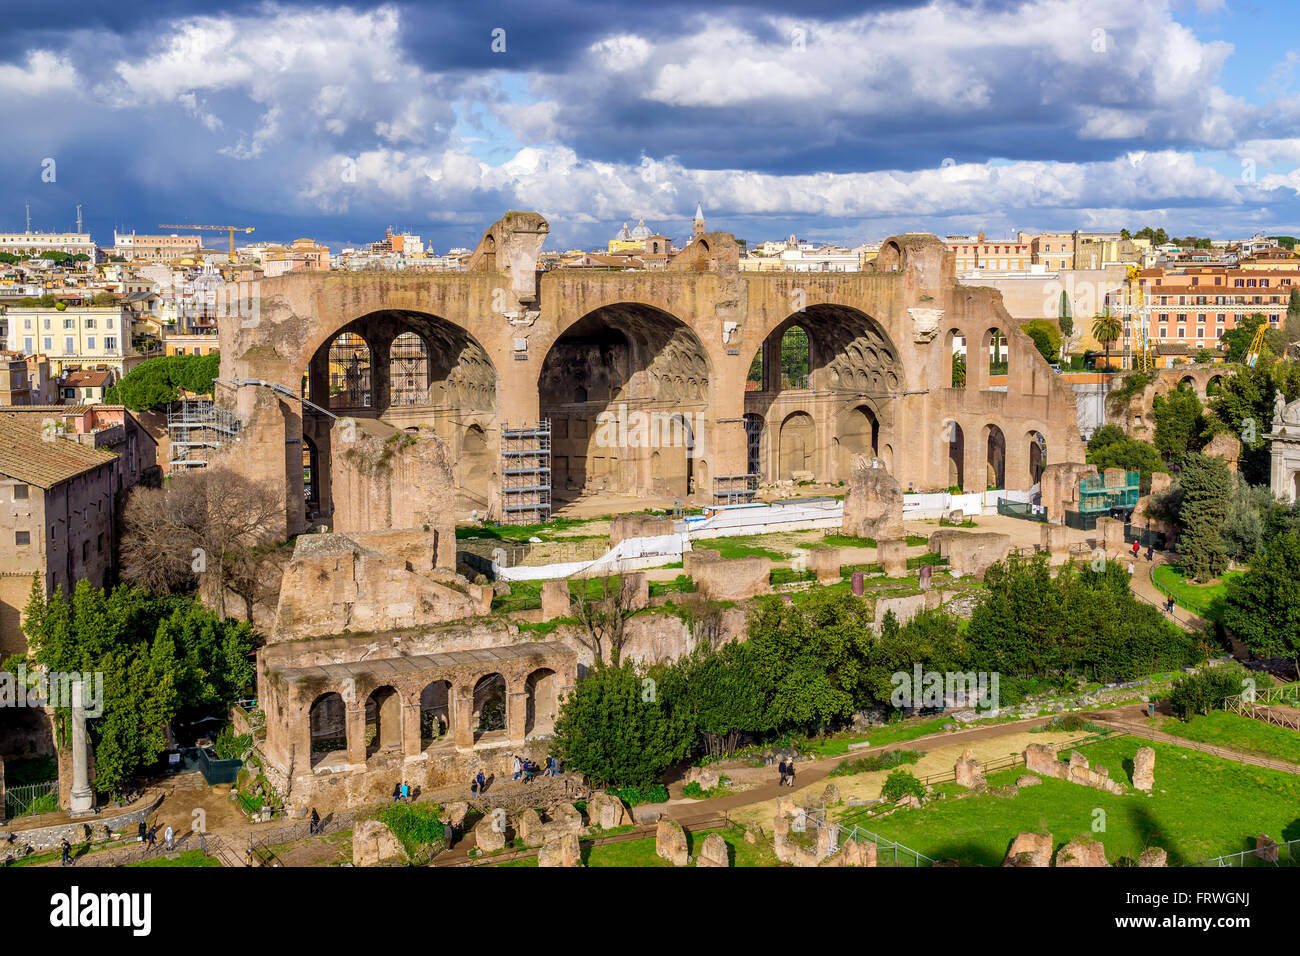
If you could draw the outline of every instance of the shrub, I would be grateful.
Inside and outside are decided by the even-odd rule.
[[[892,772],[887,778],[881,790],[881,799],[888,802],[895,802],[909,795],[914,796],[919,800],[925,796],[925,786],[909,770],[899,769]]]
[[[1196,674],[1180,678],[1175,682],[1169,699],[1171,714],[1181,720],[1186,720],[1197,714],[1206,714],[1221,707],[1225,699],[1243,692],[1244,669],[1236,666],[1210,668]]]
[[[376,819],[385,824],[402,846],[409,859],[416,860],[425,846],[442,846],[443,826],[441,819],[442,807],[432,804],[394,804],[386,805],[376,813]]]
[[[663,784],[656,783],[648,786],[632,786],[613,788],[609,788],[608,792],[624,802],[630,807],[650,803],[663,803],[669,799],[669,793]]]
[[[830,771],[828,776],[844,776],[891,769],[919,761],[922,754],[918,751],[899,749],[872,756],[843,761]]]

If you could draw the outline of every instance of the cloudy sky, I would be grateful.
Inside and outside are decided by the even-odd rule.
[[[0,44],[0,230],[21,230],[28,201],[37,230],[68,229],[79,202],[96,241],[111,245],[113,228],[150,232],[163,222],[255,225],[254,239],[318,238],[335,246],[372,240],[389,224],[430,238],[438,251],[473,243],[505,209],[536,209],[552,223],[551,249],[602,243],[626,220],[640,217],[672,238],[687,237],[696,200],[703,200],[710,225],[754,242],[790,234],[851,244],[907,230],[949,232],[1164,226],[1173,234],[1300,233],[1300,41],[1291,4],[1276,0],[1071,0],[884,2],[578,4],[569,0],[522,0],[496,4],[401,2],[347,5],[181,0],[150,6],[68,0],[53,17],[47,5],[9,3]]]

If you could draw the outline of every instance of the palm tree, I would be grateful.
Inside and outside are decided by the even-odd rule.
[[[1124,328],[1119,318],[1108,314],[1104,314],[1095,318],[1091,329],[1093,337],[1102,344],[1105,350],[1106,364],[1109,369],[1109,352],[1111,345],[1121,337]]]

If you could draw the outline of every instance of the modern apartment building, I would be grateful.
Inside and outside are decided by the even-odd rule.
[[[202,245],[201,236],[159,235],[138,235],[134,233],[118,233],[115,229],[113,253],[131,261],[160,262],[168,262],[186,255],[193,255],[201,251]]]
[[[21,255],[55,251],[73,255],[84,254],[89,256],[93,262],[98,251],[89,234],[81,233],[56,233],[24,232],[0,234],[0,252]]]
[[[988,240],[982,231],[975,236],[949,236],[944,239],[956,258],[956,271],[960,274],[965,272],[1000,273],[1027,271],[1034,259],[1031,244],[1018,238]]]
[[[1271,328],[1279,328],[1284,322],[1291,289],[1300,285],[1300,261],[1292,257],[1289,269],[1260,267],[1248,262],[1236,267],[1212,266],[1188,266],[1184,268],[1142,270],[1140,279],[1149,316],[1149,336],[1156,346],[1181,345],[1193,353],[1202,348],[1218,350],[1220,336],[1243,320],[1258,313],[1267,316]],[[1111,294],[1107,302],[1112,314],[1120,315],[1128,290],[1122,289]]]
[[[113,370],[119,378],[147,358],[134,349],[131,338],[134,312],[121,305],[104,307],[68,307],[62,310],[52,307],[13,307],[8,310],[8,350],[28,355],[43,354],[48,360],[52,374],[60,378],[69,369],[104,366]]]

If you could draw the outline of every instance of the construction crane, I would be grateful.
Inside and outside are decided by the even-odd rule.
[[[243,227],[199,225],[160,224],[158,228],[192,230],[224,231],[229,233],[229,261],[233,262],[235,259],[234,232],[252,233],[255,227]]]
[[[1262,352],[1265,339],[1265,333],[1269,326],[1267,321],[1262,321],[1257,328],[1253,336],[1245,357],[1245,365],[1249,368],[1254,368]]]
[[[1135,370],[1144,372],[1151,371],[1154,367],[1154,357],[1149,335],[1149,309],[1145,304],[1140,280],[1141,270],[1137,265],[1129,265],[1127,269],[1128,293],[1125,312],[1130,324],[1129,336],[1135,339],[1133,366]]]

